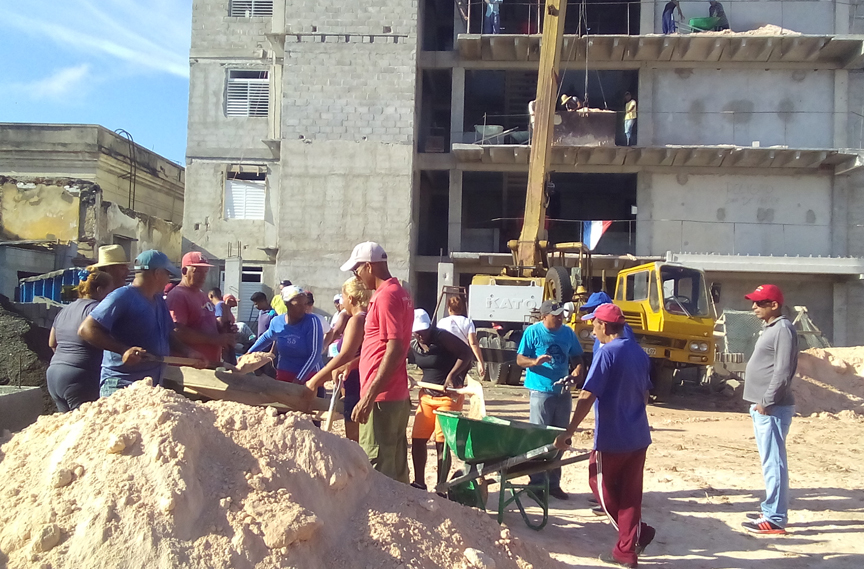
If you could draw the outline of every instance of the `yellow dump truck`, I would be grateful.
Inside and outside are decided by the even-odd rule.
[[[673,263],[653,262],[619,271],[613,302],[620,307],[641,346],[652,359],[655,390],[660,395],[666,394],[672,385],[673,373],[676,368],[713,365],[715,356],[714,333],[716,315],[703,270]],[[593,352],[594,339],[591,335],[591,326],[581,321],[575,313],[568,322],[577,334],[586,353]]]

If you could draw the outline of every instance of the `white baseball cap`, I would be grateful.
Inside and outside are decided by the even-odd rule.
[[[288,302],[294,298],[300,295],[307,295],[306,291],[299,287],[294,285],[283,287],[281,292],[281,296],[284,302]]]
[[[336,303],[342,303],[343,299],[341,294],[336,294],[333,298],[333,302]]]
[[[414,314],[414,321],[412,327],[412,332],[417,332],[425,330],[431,328],[431,321],[429,316],[427,312],[423,309],[415,309]]]
[[[383,248],[378,244],[370,241],[356,245],[349,259],[341,267],[341,271],[352,271],[359,265],[363,263],[370,262],[374,263],[387,261],[387,255]]]

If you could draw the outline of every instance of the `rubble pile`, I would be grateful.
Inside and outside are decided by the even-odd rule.
[[[229,402],[198,403],[144,381],[67,414],[40,417],[35,424],[0,443],[0,503],[0,565],[11,568],[122,567],[129,569],[194,568],[335,568],[400,567],[404,569],[493,567],[525,569],[549,563],[549,557],[504,531],[485,514],[390,480],[371,469],[363,451],[350,441],[319,430],[300,414],[279,415],[274,408],[256,408]]]

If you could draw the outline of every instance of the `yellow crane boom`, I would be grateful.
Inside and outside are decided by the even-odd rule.
[[[545,224],[546,204],[546,185],[548,181],[555,110],[560,77],[559,74],[567,0],[546,0],[538,75],[533,133],[530,151],[529,173],[523,224],[518,241],[509,244],[514,256],[514,263],[521,276],[545,276],[545,249],[538,238]]]

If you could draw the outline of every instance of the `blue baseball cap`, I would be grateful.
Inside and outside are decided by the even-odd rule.
[[[611,298],[606,292],[596,292],[591,294],[586,302],[578,309],[583,312],[593,312],[598,307],[604,304],[613,303]]]
[[[134,263],[134,270],[144,270],[165,269],[170,274],[175,277],[181,277],[181,273],[179,269],[171,263],[166,254],[156,250],[148,250],[139,254]]]

